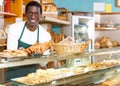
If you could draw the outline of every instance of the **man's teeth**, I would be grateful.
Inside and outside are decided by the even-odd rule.
[[[31,22],[35,22],[35,20],[31,20]]]

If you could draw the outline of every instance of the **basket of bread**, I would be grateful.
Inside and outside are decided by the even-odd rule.
[[[58,14],[56,5],[53,3],[43,3],[42,5],[43,9],[43,12],[42,16],[44,17],[45,16],[55,18],[57,18]]]
[[[72,37],[68,37],[66,38],[60,42],[59,43],[55,43],[53,46],[56,52],[59,53],[83,53],[86,49],[91,41],[90,39],[84,42],[80,42],[79,44],[79,42],[75,42],[75,41]]]
[[[113,41],[110,37],[104,36],[103,37],[96,39],[94,45],[95,49],[107,48],[111,48],[118,47],[120,45],[118,41],[114,40]]]

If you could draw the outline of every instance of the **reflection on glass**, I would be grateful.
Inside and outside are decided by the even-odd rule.
[[[88,35],[87,30],[88,26],[85,24],[81,23],[79,24],[74,26],[74,32],[75,40],[78,40],[79,42],[82,41],[87,41],[88,39]]]

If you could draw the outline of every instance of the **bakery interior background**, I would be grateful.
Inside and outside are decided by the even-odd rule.
[[[110,4],[111,6],[111,12],[120,12],[120,8],[118,7],[116,7],[116,1],[118,0],[75,0],[73,5],[73,1],[67,0],[53,0],[56,5],[58,8],[63,7],[67,9],[68,11],[72,11],[85,12],[94,12],[93,8],[93,4],[97,2],[98,3]],[[60,30],[59,26],[53,26],[52,30],[56,32],[57,33],[61,32],[60,31]]]

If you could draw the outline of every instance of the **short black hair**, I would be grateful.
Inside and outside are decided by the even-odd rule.
[[[26,6],[25,10],[26,14],[28,10],[28,7],[35,6],[39,8],[40,10],[40,14],[42,14],[42,7],[40,3],[36,1],[30,1]]]

